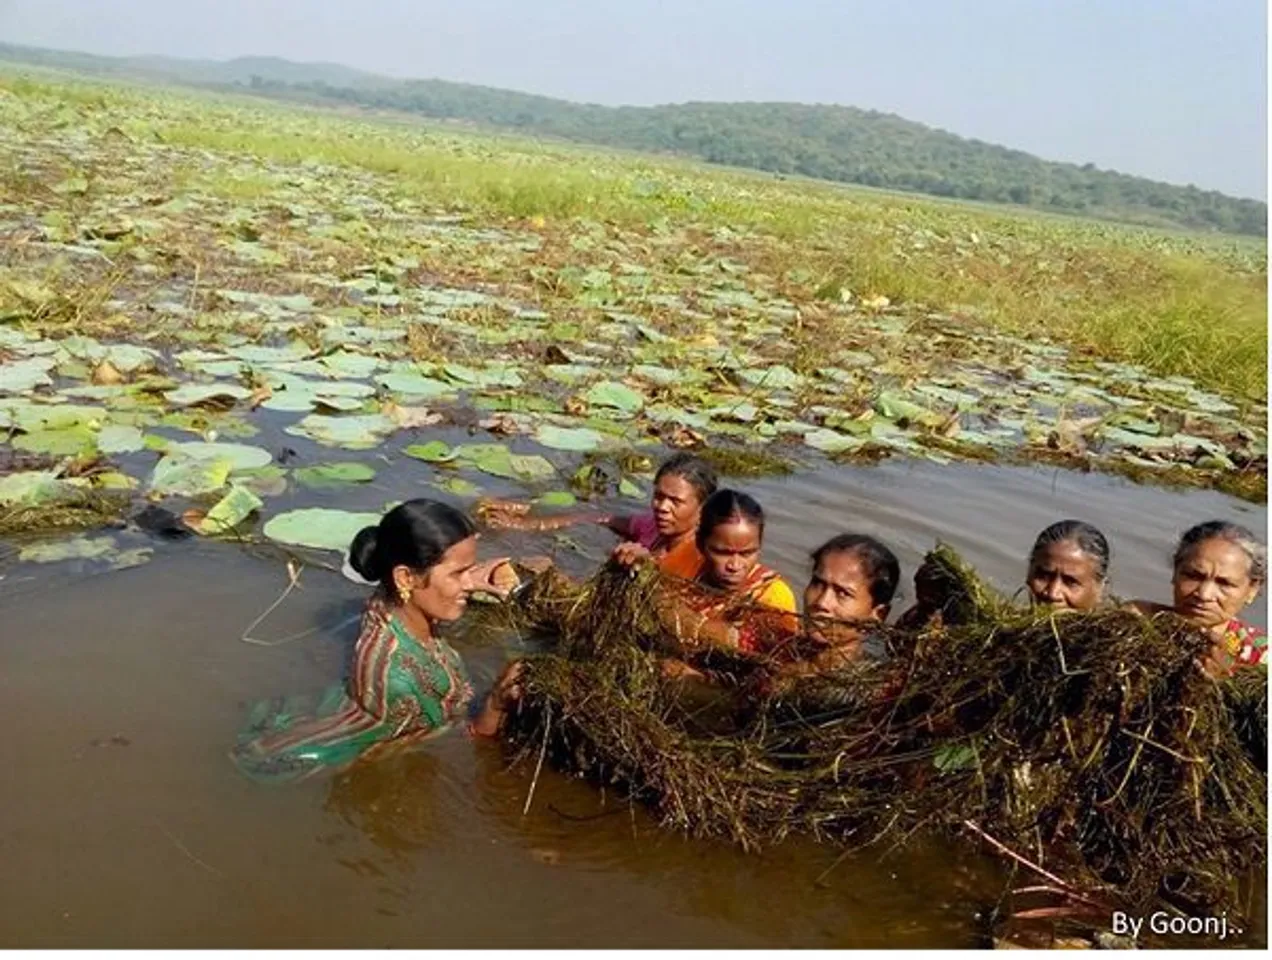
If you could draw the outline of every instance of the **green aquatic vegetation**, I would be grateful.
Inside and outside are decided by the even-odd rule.
[[[350,484],[371,482],[376,476],[375,470],[367,464],[356,462],[341,462],[320,464],[295,470],[292,475],[302,485],[317,489],[340,488]]]
[[[590,405],[615,411],[620,414],[632,416],[639,412],[645,402],[644,397],[637,391],[616,381],[604,381],[595,384],[586,391],[583,399]]]
[[[427,443],[409,446],[402,451],[409,456],[430,463],[444,463],[451,462],[456,458],[456,454],[449,445],[442,441],[431,441]]]
[[[41,564],[58,563],[70,561],[104,561],[109,569],[118,570],[140,565],[149,561],[152,551],[147,548],[138,548],[131,550],[121,550],[113,536],[97,537],[79,537],[51,542],[30,544],[21,549],[18,556],[20,562]]]
[[[560,427],[549,424],[541,424],[534,432],[533,436],[536,442],[545,447],[564,451],[587,452],[595,450],[603,444],[606,438],[601,432],[587,427],[569,428]]]
[[[712,465],[721,476],[730,477],[751,477],[790,474],[794,469],[790,460],[772,452],[760,449],[728,446],[713,446],[699,449],[694,452]]]
[[[280,543],[288,545],[343,552],[347,551],[357,533],[366,527],[377,525],[381,515],[377,513],[362,513],[320,508],[305,508],[277,514],[267,522],[263,530],[265,536]]]
[[[381,414],[369,414],[357,416],[332,416],[314,413],[285,430],[291,435],[309,438],[320,445],[355,450],[367,450],[375,448],[388,436],[397,431],[397,425],[391,418]]]
[[[195,528],[204,535],[219,536],[234,532],[250,516],[264,506],[263,501],[248,488],[236,484],[231,487],[230,491],[209,510]]]
[[[534,500],[537,505],[547,507],[568,507],[577,504],[577,498],[571,493],[567,491],[551,491],[540,496]]]
[[[174,456],[173,429],[198,442],[225,442],[281,429],[298,458],[297,483],[312,490],[330,450],[378,451],[398,437],[408,456],[447,468],[431,481],[452,496],[473,496],[478,473],[534,488],[560,475],[578,497],[636,490],[631,471],[590,464],[589,455],[634,449],[657,460],[669,447],[746,453],[754,462],[729,468],[770,473],[795,463],[868,462],[885,456],[1054,463],[1259,497],[1266,484],[1264,276],[1259,256],[1184,238],[797,186],[672,164],[655,193],[633,192],[628,160],[503,142],[492,152],[478,135],[432,132],[236,102],[122,90],[88,110],[74,104],[74,83],[18,85],[0,74],[0,162],[27,173],[20,208],[0,210],[0,238],[23,236],[0,271],[0,442],[16,449],[73,457],[120,457],[115,476],[147,481],[150,496],[222,495],[235,482],[262,497],[285,492],[289,474],[270,463],[223,472],[216,457]],[[474,433],[466,457],[418,433],[440,417]],[[85,194],[51,189],[77,175],[92,185]]]

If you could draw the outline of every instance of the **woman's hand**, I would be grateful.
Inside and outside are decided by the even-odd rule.
[[[466,587],[469,591],[487,593],[505,600],[511,592],[520,585],[520,579],[510,563],[509,558],[505,557],[484,562],[473,567],[467,572]]]
[[[629,541],[619,544],[613,551],[611,555],[611,561],[621,567],[633,569],[639,564],[652,559],[652,554],[647,548],[638,543]]]

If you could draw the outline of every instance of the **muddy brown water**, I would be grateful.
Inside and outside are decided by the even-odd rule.
[[[419,753],[358,767],[346,775],[279,788],[242,779],[225,756],[251,700],[319,688],[339,677],[350,628],[337,626],[357,610],[363,591],[337,576],[309,567],[297,592],[255,633],[266,640],[319,626],[309,637],[269,648],[240,642],[243,629],[277,597],[286,580],[280,563],[200,540],[160,545],[148,566],[103,575],[69,565],[0,567],[0,692],[6,722],[0,742],[0,947],[782,947],[973,946],[983,943],[982,912],[1002,885],[999,865],[955,846],[850,856],[803,841],[748,855],[724,843],[693,841],[659,830],[643,812],[582,783],[545,771],[523,816],[532,769],[508,768],[499,747],[449,733]],[[1044,525],[1069,515],[1097,523],[1113,543],[1113,589],[1121,595],[1168,598],[1168,558],[1175,536],[1193,522],[1219,516],[1265,530],[1267,510],[1209,492],[1176,493],[1060,471],[891,463],[738,484],[759,496],[770,516],[765,558],[802,585],[808,550],[836,531],[855,530],[878,534],[898,551],[906,580],[936,537],[952,543],[1001,587],[1016,587],[1031,540]],[[401,462],[371,486],[271,503],[272,510],[308,503],[367,510],[421,491],[422,465]],[[461,630],[455,640],[482,692],[505,656],[498,648],[466,642]],[[486,538],[489,554],[541,551],[554,543],[548,537],[517,534]],[[601,530],[570,532],[587,555],[564,554],[566,563],[582,570],[611,542]],[[1263,601],[1250,619],[1266,624]],[[1262,927],[1246,935],[1266,943]]]

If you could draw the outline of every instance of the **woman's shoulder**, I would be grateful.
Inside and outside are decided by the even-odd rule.
[[[762,604],[786,612],[797,613],[797,604],[794,592],[790,585],[775,571],[765,567],[760,574],[758,589],[755,595],[757,601]]]
[[[627,521],[628,534],[631,540],[639,543],[648,549],[652,549],[658,538],[657,524],[652,511],[646,511],[629,517]]]

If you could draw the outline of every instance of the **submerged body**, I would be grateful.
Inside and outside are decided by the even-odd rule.
[[[338,769],[373,753],[410,746],[450,727],[461,718],[473,694],[459,654],[436,634],[436,625],[460,619],[472,591],[507,593],[498,574],[506,560],[477,564],[477,531],[467,516],[440,502],[422,499],[405,502],[386,514],[377,526],[361,530],[350,548],[350,562],[358,576],[379,586],[365,609],[347,684],[326,690],[309,711],[289,699],[259,704],[231,754],[238,767],[251,778],[281,781],[303,779],[320,771]]]
[[[473,694],[460,655],[441,638],[417,639],[383,598],[369,600],[362,623],[347,684],[327,690],[310,716],[297,715],[285,701],[262,704],[232,754],[242,771],[257,779],[283,780],[300,779],[320,771],[338,769],[378,748],[405,747],[443,731],[462,719]]]

